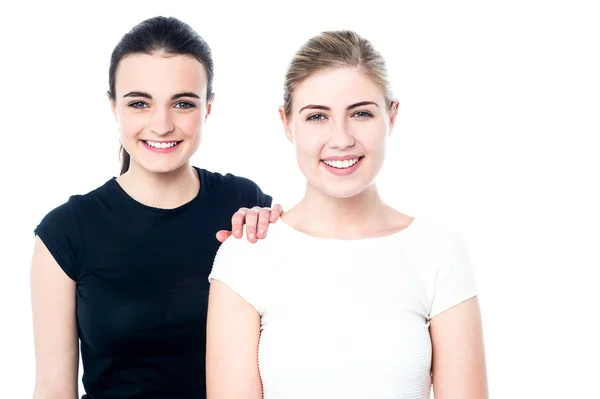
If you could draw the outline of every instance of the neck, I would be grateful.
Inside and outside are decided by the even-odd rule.
[[[386,235],[406,227],[413,219],[395,210],[385,203],[380,196],[374,183],[359,194],[348,198],[335,198],[325,194],[308,184],[305,195],[301,202],[285,214],[285,221],[293,227],[310,235],[328,238],[351,239],[356,239]]]
[[[172,209],[181,206],[190,201],[197,196],[199,190],[200,182],[196,170],[187,163],[175,170],[164,173],[158,173],[149,171],[132,162],[129,170],[124,174],[118,177],[117,181],[126,193],[139,202],[145,205],[157,208],[166,209]]]

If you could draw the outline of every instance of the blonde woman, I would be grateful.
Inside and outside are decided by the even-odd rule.
[[[324,398],[429,399],[432,385],[436,399],[487,399],[485,356],[477,294],[468,253],[459,235],[425,219],[411,217],[387,205],[378,192],[375,179],[384,162],[387,143],[395,122],[399,102],[393,99],[383,58],[368,41],[351,31],[326,32],[309,40],[294,56],[286,76],[284,102],[280,111],[285,133],[296,150],[297,162],[307,181],[304,198],[270,228],[270,238],[253,246],[244,240],[228,240],[219,248],[210,278],[207,342],[207,398]]]

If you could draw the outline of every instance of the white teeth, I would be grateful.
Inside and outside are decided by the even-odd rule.
[[[170,148],[178,144],[177,142],[161,142],[145,141],[145,143],[152,147],[164,149],[166,148]]]
[[[339,160],[332,161],[330,160],[324,160],[323,162],[332,167],[340,169],[345,169],[350,167],[357,163],[359,161],[359,157],[354,159],[341,161]]]

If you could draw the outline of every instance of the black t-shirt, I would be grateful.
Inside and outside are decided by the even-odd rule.
[[[191,201],[175,209],[166,210],[149,207],[134,200],[120,186],[114,178],[88,194],[72,196],[67,202],[48,213],[35,230],[65,273],[76,282],[76,314],[83,366],[83,383],[87,399],[141,398],[146,399],[197,399],[206,397],[205,378],[205,350],[207,306],[209,286],[208,278],[219,243],[214,234],[221,229],[231,229],[231,217],[241,207],[270,207],[272,199],[250,180],[228,174],[224,176],[197,168],[201,183],[198,195]]]

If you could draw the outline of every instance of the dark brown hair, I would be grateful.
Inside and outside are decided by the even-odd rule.
[[[119,63],[127,56],[131,54],[142,54],[189,55],[195,58],[204,66],[207,76],[207,102],[212,96],[212,88],[214,69],[211,50],[205,40],[187,24],[173,17],[158,16],[144,21],[133,27],[128,33],[123,36],[112,52],[109,70],[109,87],[108,94],[112,101],[116,100],[115,85],[115,76]],[[129,169],[130,156],[121,144],[120,152],[121,164],[121,175]]]

